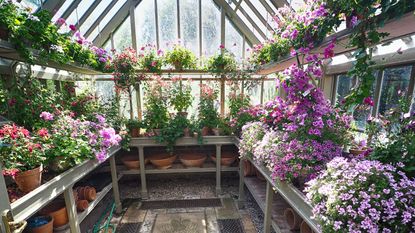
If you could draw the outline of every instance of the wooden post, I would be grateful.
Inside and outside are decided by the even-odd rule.
[[[118,181],[118,177],[117,172],[115,159],[115,155],[113,155],[110,159],[111,176],[112,180],[112,187],[114,196],[114,200],[116,207],[116,212],[117,214],[121,213],[122,209],[122,207],[120,199]]]
[[[64,191],[64,195],[67,212],[69,220],[70,232],[73,233],[81,233],[79,226],[80,224],[78,221],[78,219],[76,205],[73,193],[73,186],[72,184],[69,188]]]
[[[264,233],[270,233],[271,231],[272,211],[273,193],[272,185],[267,180],[266,191],[265,209],[264,212],[264,223],[263,230],[264,228]]]
[[[219,195],[221,192],[221,145],[216,145],[216,195]]]

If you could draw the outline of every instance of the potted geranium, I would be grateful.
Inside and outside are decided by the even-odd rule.
[[[140,135],[140,130],[142,126],[142,122],[137,119],[129,119],[126,124],[126,125],[129,130],[130,136],[133,137],[139,137]]]
[[[136,73],[135,68],[138,62],[137,55],[135,50],[131,48],[126,48],[120,53],[115,55],[112,64],[114,70],[113,74],[113,78],[116,86],[122,90],[128,90],[131,85],[135,84]]]
[[[201,87],[201,92],[199,104],[198,108],[199,112],[199,125],[201,129],[202,136],[206,136],[210,134],[212,128],[216,127],[218,118],[218,114],[216,109],[215,106],[215,101],[217,97],[217,91],[213,89],[213,88],[206,84],[202,84]]]
[[[193,99],[193,97],[191,91],[191,81],[190,79],[185,82],[184,83],[181,77],[178,78],[173,78],[172,81],[170,88],[170,100],[169,98],[170,103],[175,109],[179,115],[187,116],[187,109],[191,106]]]
[[[45,147],[39,144],[36,137],[32,137],[27,129],[18,126],[14,125],[4,125],[0,130],[0,140],[1,144],[0,151],[0,160],[4,167],[3,174],[12,176],[21,191],[26,193],[31,191],[40,186],[45,158]],[[41,132],[38,133],[42,137],[46,136],[47,132]]]
[[[165,58],[165,64],[173,66],[176,70],[180,71],[184,69],[195,69],[197,60],[195,55],[194,55],[192,51],[184,47],[179,44],[174,44],[173,49],[167,52]]]
[[[227,50],[221,44],[221,48],[220,52],[215,54],[214,56],[210,57],[207,63],[206,70],[212,73],[217,74],[224,74],[236,71],[237,67],[237,63],[234,54]]]
[[[159,49],[158,51],[155,45],[147,45],[142,47],[141,48],[138,53],[138,61],[139,67],[145,71],[153,73],[160,73],[163,63],[163,51]]]
[[[160,134],[160,130],[165,127],[168,121],[168,110],[167,106],[168,100],[168,87],[166,82],[161,79],[161,77],[154,77],[153,79],[148,81],[145,86],[145,91],[150,94],[145,95],[145,111],[144,122],[147,128],[153,132],[156,135]]]

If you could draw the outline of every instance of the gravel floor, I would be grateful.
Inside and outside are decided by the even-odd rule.
[[[215,191],[216,180],[214,174],[189,174],[171,175],[160,174],[156,175],[147,175],[147,185],[149,193],[149,200],[162,200],[183,199],[216,198]],[[124,176],[120,182],[121,199],[140,198],[140,190],[141,190],[139,178],[138,176]],[[243,208],[245,212],[248,212],[258,232],[262,232],[263,214],[259,207],[249,192],[245,187],[245,192],[246,202]],[[239,178],[236,174],[226,173],[222,177],[222,186],[223,196],[231,197],[237,200],[238,196],[238,190]]]

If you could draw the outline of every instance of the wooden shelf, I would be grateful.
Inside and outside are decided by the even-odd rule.
[[[93,68],[87,67],[83,67],[78,65],[74,63],[62,64],[52,61],[47,62],[45,63],[37,61],[35,61],[35,65],[45,66],[57,69],[58,70],[64,70],[75,73],[79,74],[92,75],[104,75],[105,73],[98,71],[91,69]],[[10,42],[4,40],[0,40],[0,57],[12,60],[18,61],[25,62],[25,61],[19,54],[14,47]]]
[[[233,136],[205,136],[202,140],[202,144],[199,143],[197,138],[195,137],[183,137],[177,140],[175,146],[183,146],[204,145],[231,145],[235,144],[235,137]],[[166,146],[163,144],[161,144],[157,142],[154,138],[150,137],[141,137],[137,138],[131,138],[130,145],[132,147],[140,147],[162,146]]]
[[[150,164],[146,165],[145,172],[147,174],[157,174],[190,173],[212,173],[216,172],[216,164],[210,161],[203,163],[203,167],[185,167],[183,164],[179,163],[174,163],[171,168],[167,169],[158,169],[154,167],[154,166]],[[236,172],[240,169],[238,167],[234,166],[227,167],[221,166],[221,172]],[[120,173],[125,175],[136,174],[140,174],[140,170],[134,170],[120,169]]]
[[[275,232],[286,233],[291,233],[287,224],[285,220],[284,214],[284,210],[289,207],[278,193],[275,193],[273,198],[272,209],[272,226]],[[261,180],[255,177],[245,177],[244,182],[250,193],[251,193],[259,207],[264,212],[265,208],[266,198],[266,181]]]
[[[401,38],[414,34],[415,34],[415,16],[412,11],[400,17],[389,21],[385,23],[384,27],[380,28],[378,32],[386,32],[390,34],[381,40],[379,44],[385,43]],[[323,42],[317,47],[310,52],[313,53],[323,53],[328,44],[336,37],[336,45],[334,51],[335,56],[350,52],[352,52],[355,48],[346,46],[349,44],[349,37],[352,30],[349,29],[344,30],[329,36],[323,40]],[[291,56],[287,56],[279,61],[271,62],[260,67],[260,68],[256,73],[260,75],[266,75],[282,71],[289,67],[293,64],[297,62],[296,58]]]
[[[251,160],[249,160],[261,174],[265,177],[266,181],[270,183],[276,192],[278,192],[286,201],[297,214],[311,227],[314,232],[319,232],[318,224],[315,220],[311,218],[313,216],[312,211],[312,206],[307,201],[305,195],[296,188],[291,184],[285,182],[279,181],[273,181],[270,175],[271,175],[267,168],[258,165]]]
[[[57,197],[74,184],[92,171],[102,163],[96,160],[88,160],[79,165],[72,168],[57,176],[51,180],[32,191],[16,201],[10,204],[13,215],[15,221],[23,221],[31,216],[43,207],[48,203]],[[122,147],[118,146],[117,147],[111,147],[108,159],[115,155]]]

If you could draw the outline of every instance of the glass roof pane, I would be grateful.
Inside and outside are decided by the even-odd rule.
[[[78,21],[85,13],[95,0],[82,0],[77,7],[69,16],[67,20],[66,19],[67,24],[71,24],[75,25]]]
[[[277,12],[277,10],[273,4],[272,5],[271,0],[265,0],[265,1],[270,7],[274,12]]]
[[[87,38],[88,41],[92,41],[98,36],[101,29],[100,28],[98,24],[98,28],[97,26]]]
[[[156,39],[155,16],[155,11],[154,0],[144,0],[135,8],[136,24],[137,38],[137,42],[138,48],[145,44],[151,43],[152,44],[156,44]]]
[[[184,47],[191,49],[195,54],[199,55],[199,12],[198,1],[192,0],[180,0],[180,16],[181,36]]]
[[[168,0],[157,0],[158,12],[159,31],[160,39],[160,45],[159,45],[161,49],[166,49],[169,44],[176,42],[178,37],[177,28],[177,6],[176,1]]]
[[[234,25],[230,22],[228,18],[226,18],[225,29],[225,48],[227,49],[235,55],[238,61],[242,61],[242,56],[243,38],[239,32],[235,29]]]
[[[42,2],[43,1],[37,0],[24,0],[20,3],[22,4],[30,8],[31,8],[31,12],[35,12],[40,6]]]
[[[110,3],[112,1],[108,0],[104,0],[106,1],[101,1],[95,9],[91,14],[80,27],[80,31],[83,33],[87,32],[88,30],[91,26],[105,9]]]
[[[266,9],[263,5],[259,0],[250,0],[250,1],[254,6],[265,20],[268,20],[266,19],[270,17],[267,17],[268,13]]]
[[[107,24],[114,16],[118,11],[124,4],[127,1],[125,0],[118,0],[117,2],[106,15],[102,20],[99,25],[100,25],[101,31]]]
[[[212,0],[202,0],[202,52],[203,56],[210,56],[214,54],[218,50],[220,43],[220,24],[221,26],[220,18],[220,12],[218,8]]]
[[[245,2],[242,2],[241,6],[246,12],[259,28],[266,34],[267,30],[266,26],[264,25],[251,9]],[[259,38],[261,38],[260,36]]]
[[[115,30],[114,37],[114,48],[118,50],[119,51],[127,47],[131,47],[132,45],[131,25],[130,17],[127,17],[126,19],[116,31]]]
[[[305,7],[305,2],[302,0],[289,0],[289,2],[292,8],[297,11],[298,10]]]
[[[68,8],[72,3],[75,0],[66,0],[56,13],[53,17],[53,21],[55,21],[62,16],[62,15]],[[51,1],[53,0],[48,0]]]

